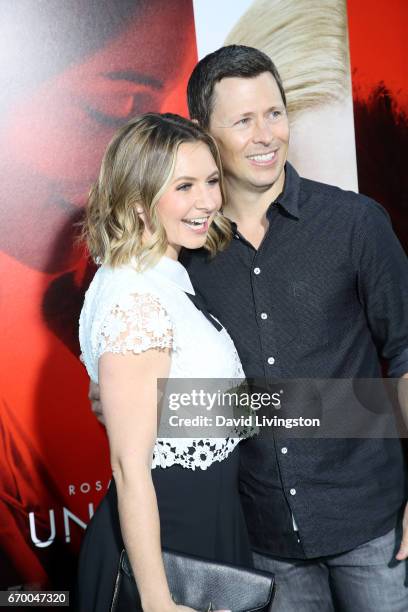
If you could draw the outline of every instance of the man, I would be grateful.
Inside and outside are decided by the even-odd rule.
[[[218,142],[224,167],[228,200],[223,212],[232,222],[234,237],[228,249],[210,260],[204,251],[184,253],[182,260],[212,313],[222,321],[235,341],[247,376],[269,381],[278,378],[381,378],[379,356],[389,360],[389,376],[400,377],[408,373],[408,263],[381,206],[365,197],[301,178],[286,160],[289,134],[285,95],[278,72],[268,57],[254,48],[229,45],[207,56],[194,69],[187,88],[190,116],[208,130]],[[336,610],[348,612],[400,612],[408,610],[408,594],[404,584],[408,542],[407,512],[402,542],[396,529],[406,501],[405,476],[399,440],[359,439],[315,440],[260,437],[241,444],[241,492],[257,567],[275,572],[278,587],[274,604],[275,612],[326,612]]]
[[[223,161],[228,199],[224,213],[232,222],[234,238],[229,248],[210,261],[204,252],[186,252],[183,259],[194,284],[208,304],[209,310],[223,322],[236,343],[247,376],[261,378],[381,378],[380,357],[388,360],[388,374],[396,378],[408,373],[408,263],[382,208],[368,198],[301,178],[286,161],[289,133],[285,96],[279,75],[268,56],[252,48],[229,45],[207,56],[195,67],[188,85],[189,114],[216,138]],[[278,612],[343,610],[349,612],[394,612],[408,610],[408,591],[404,586],[408,548],[407,511],[402,542],[395,530],[406,500],[403,460],[399,440],[365,439],[322,440],[276,439],[271,437],[247,442],[241,449],[241,491],[257,567],[275,572],[278,587],[274,608]]]

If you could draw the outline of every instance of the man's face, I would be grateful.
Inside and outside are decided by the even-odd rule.
[[[210,119],[209,131],[215,138],[219,146],[227,182],[251,191],[264,191],[272,187],[282,175],[287,155],[289,136],[289,124],[283,101],[275,79],[268,71],[254,78],[226,78],[217,83],[214,89],[213,110]]]

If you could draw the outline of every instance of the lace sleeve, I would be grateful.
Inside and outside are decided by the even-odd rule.
[[[105,318],[99,332],[97,355],[98,359],[104,352],[123,353],[130,351],[137,354],[152,348],[172,348],[173,342],[173,327],[169,316],[157,297],[146,293],[142,294],[134,293],[126,296],[116,303]]]

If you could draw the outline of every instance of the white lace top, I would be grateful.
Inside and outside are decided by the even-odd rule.
[[[171,349],[171,364],[169,378],[198,378],[235,380],[244,378],[244,373],[233,342],[225,329],[219,332],[195,306],[186,294],[194,292],[188,273],[181,263],[163,256],[157,265],[139,273],[131,264],[113,269],[104,265],[99,268],[86,294],[83,308],[81,313],[79,334],[83,360],[91,379],[98,383],[98,360],[104,352],[123,353],[127,351],[138,353],[156,347]],[[186,438],[157,438],[154,450],[152,467],[169,467],[175,464],[192,469],[209,467],[213,462],[224,460],[241,440],[236,437],[206,439]]]

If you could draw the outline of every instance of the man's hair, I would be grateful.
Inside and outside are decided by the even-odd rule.
[[[225,78],[233,77],[244,78],[253,78],[263,73],[268,72],[273,76],[278,86],[284,104],[286,107],[286,98],[279,72],[270,58],[264,53],[255,48],[242,45],[229,45],[221,48],[200,60],[194,69],[188,82],[187,95],[190,117],[195,120],[205,129],[209,128],[210,119],[213,108],[215,84]]]

